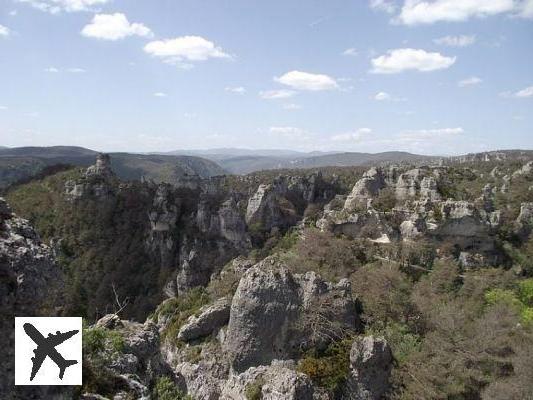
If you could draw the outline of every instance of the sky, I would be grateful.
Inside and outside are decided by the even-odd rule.
[[[511,148],[533,149],[533,0],[173,0],[0,0],[0,146],[31,146],[76,145],[102,151],[146,152],[229,147],[241,148],[378,152],[394,150],[443,155]]]

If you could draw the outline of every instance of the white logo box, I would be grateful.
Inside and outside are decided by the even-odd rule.
[[[82,385],[82,317],[15,317],[15,385]],[[32,357],[38,361],[45,356],[39,369],[32,380],[30,380],[34,363]],[[63,367],[63,378],[59,377],[61,370],[51,357],[55,358]],[[30,336],[28,332],[39,342],[44,345],[38,350],[39,345]],[[66,338],[63,342],[53,346],[57,342]],[[71,331],[79,331],[74,333]]]

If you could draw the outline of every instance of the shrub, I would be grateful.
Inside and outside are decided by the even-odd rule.
[[[350,370],[350,351],[353,340],[345,339],[340,341],[330,344],[326,350],[322,352],[315,349],[301,359],[298,365],[297,370],[309,376],[312,381],[317,385],[326,389],[333,395],[337,393],[348,377]]]
[[[177,340],[177,335],[182,325],[186,322],[189,317],[198,313],[202,307],[210,302],[210,298],[206,290],[200,286],[192,289],[188,292],[179,297],[176,297],[165,302],[156,310],[155,315],[156,322],[163,316],[171,318],[162,334],[162,339],[169,339],[177,345],[181,345]]]
[[[247,385],[245,389],[245,396],[247,400],[258,400],[262,399],[262,388],[265,383],[263,379],[259,378],[258,378],[252,383]]]
[[[183,393],[175,384],[170,378],[166,377],[160,377],[157,381],[153,391],[155,399],[160,400],[184,400],[191,399],[191,397]]]
[[[124,349],[124,337],[117,331],[97,327],[83,329],[83,350],[85,354],[94,355],[105,352],[107,355],[112,354],[121,353]]]

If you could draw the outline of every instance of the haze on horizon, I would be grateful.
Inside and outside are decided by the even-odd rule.
[[[498,149],[533,148],[533,0],[476,0],[465,2],[454,0],[286,1],[276,0],[251,4],[243,0],[201,2],[187,0],[181,2],[108,0],[1,0],[0,15],[0,146],[29,146],[74,145],[102,151],[157,152],[187,149],[232,148],[376,152],[396,150],[431,155],[448,155]]]

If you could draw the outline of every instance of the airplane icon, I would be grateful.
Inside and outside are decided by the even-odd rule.
[[[33,365],[31,373],[30,382],[34,379],[42,364],[47,356],[58,366],[60,370],[59,377],[62,381],[64,375],[65,369],[70,366],[79,363],[75,360],[65,360],[61,354],[55,349],[55,347],[77,334],[80,330],[74,330],[63,333],[57,331],[55,335],[50,333],[46,339],[31,323],[25,323],[23,326],[25,332],[37,345],[37,347],[34,351],[35,356],[31,358]]]

